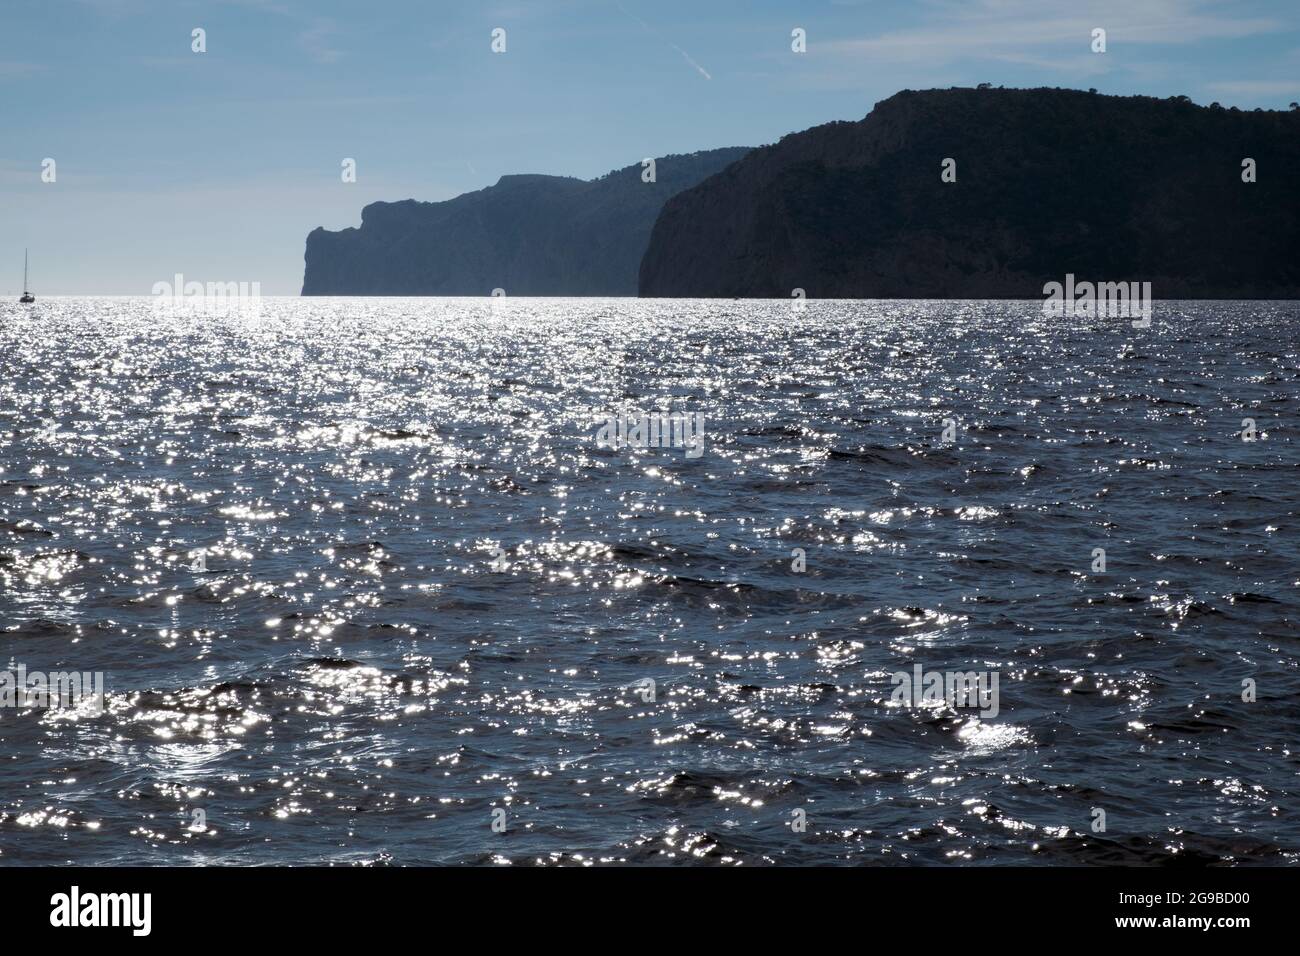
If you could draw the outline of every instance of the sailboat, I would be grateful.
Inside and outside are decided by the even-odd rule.
[[[28,290],[28,262],[27,251],[25,248],[24,263],[24,290],[19,302],[26,304],[35,302],[35,298]]]

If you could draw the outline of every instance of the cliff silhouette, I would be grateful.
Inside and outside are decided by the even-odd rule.
[[[1300,112],[1254,111],[1197,106],[1185,97],[1108,96],[1063,89],[980,89],[900,91],[879,104],[862,120],[821,125],[752,151],[728,168],[669,199],[656,222],[639,272],[641,296],[788,297],[799,287],[810,297],[1041,297],[1043,284],[1071,273],[1091,281],[1150,281],[1155,298],[1293,298],[1300,290]],[[1255,159],[1257,182],[1242,182],[1243,158]],[[955,182],[941,181],[942,160],[955,159]]]
[[[303,295],[485,295],[500,287],[510,295],[636,295],[639,264],[657,215],[666,200],[743,156],[749,148],[737,147],[656,158],[654,182],[643,182],[640,162],[593,180],[544,175],[508,175],[493,186],[442,202],[377,202],[364,207],[361,227],[333,231],[317,228],[307,237]]]

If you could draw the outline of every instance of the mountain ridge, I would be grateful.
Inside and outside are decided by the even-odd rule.
[[[1288,298],[1300,296],[1300,179],[1300,113],[1197,106],[1187,98],[1115,97],[1071,89],[956,89],[901,92],[878,103],[862,120],[825,123],[755,149],[732,165],[668,200],[656,222],[639,273],[639,295],[678,297],[790,297],[796,288],[816,298],[1011,298],[1040,296],[1043,284],[1072,273],[1091,280],[1150,280],[1157,298]],[[1242,159],[1256,159],[1258,182],[1242,183]],[[941,181],[941,160],[955,159],[956,182]]]
[[[302,295],[487,295],[498,287],[513,295],[635,295],[639,265],[656,217],[665,200],[744,155],[749,147],[730,147],[655,158],[655,181],[643,182],[640,162],[589,180],[535,173],[505,174],[493,185],[440,202],[421,202],[413,199],[371,203],[362,209],[360,226],[333,231],[317,228],[307,236]]]

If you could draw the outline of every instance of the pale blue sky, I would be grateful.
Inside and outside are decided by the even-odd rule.
[[[758,145],[831,119],[857,119],[898,89],[976,85],[1095,87],[1108,94],[1188,95],[1200,103],[1281,109],[1300,97],[1300,4],[1295,0],[973,0],[967,2],[862,0],[534,0],[513,2],[421,0],[4,0],[0,21],[0,291],[18,291],[23,246],[32,247],[34,289],[45,294],[145,294],[178,271],[198,281],[260,281],[264,294],[296,294],[301,286],[303,242],[311,228],[358,225],[362,206],[374,200],[443,199],[492,184],[504,173],[537,172],[591,177],[654,155],[733,145]],[[793,54],[789,35],[796,26],[807,30],[808,53]],[[357,183],[341,183],[340,162],[347,156],[357,160]],[[1108,30],[1106,54],[1089,51],[1094,26]],[[494,27],[507,29],[507,53],[489,50]],[[57,183],[40,182],[42,159],[57,161]],[[191,53],[191,30],[207,31],[207,53]],[[1105,130],[1079,131],[1083,142]]]

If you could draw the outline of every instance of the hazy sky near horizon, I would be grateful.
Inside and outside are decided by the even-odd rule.
[[[312,228],[358,226],[363,205],[378,200],[439,200],[491,185],[504,173],[549,173],[590,178],[654,155],[773,142],[784,134],[836,119],[861,119],[875,103],[902,89],[977,85],[1092,87],[1111,94],[1190,95],[1197,103],[1280,110],[1300,97],[1300,4],[1295,0],[819,0],[815,3],[768,0],[458,0],[5,0],[0,19],[0,292],[17,295],[24,246],[33,250],[33,290],[41,294],[149,294],[153,284],[183,272],[188,281],[259,281],[264,294],[296,294],[301,286],[305,237]],[[1080,130],[1080,149],[1105,142],[1105,130]],[[1090,52],[1092,28],[1107,29],[1107,53]],[[791,30],[807,31],[807,53],[791,52]],[[341,182],[343,159],[356,159],[357,182]],[[491,52],[491,32],[506,29],[506,53]],[[207,53],[192,53],[192,30],[205,29]],[[42,161],[56,160],[57,182],[41,182]]]

